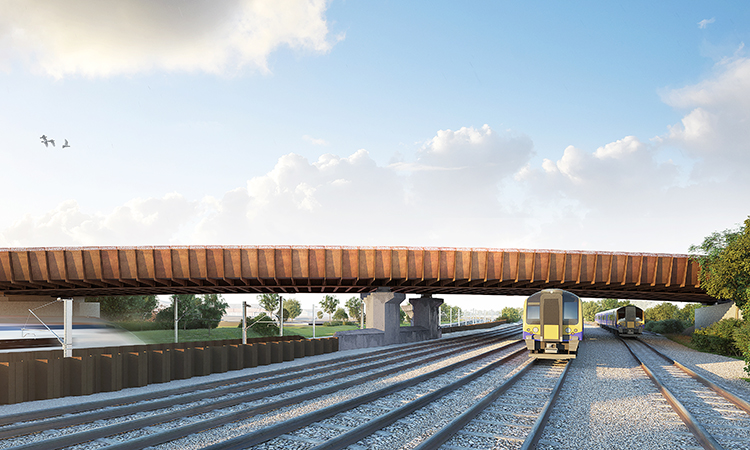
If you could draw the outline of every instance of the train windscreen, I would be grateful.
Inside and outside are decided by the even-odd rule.
[[[579,318],[579,301],[577,297],[571,294],[563,293],[563,322],[566,324],[573,324],[578,322]]]
[[[528,304],[526,311],[526,322],[532,324],[538,324],[540,317],[540,304]]]

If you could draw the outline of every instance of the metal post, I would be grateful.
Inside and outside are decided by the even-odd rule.
[[[314,302],[312,306],[313,325],[313,338],[317,337],[316,336],[316,322],[315,307]]]
[[[361,329],[364,329],[364,299],[360,299],[360,307],[361,325]]]
[[[68,358],[72,357],[72,351],[73,345],[72,332],[73,310],[73,299],[65,299],[64,302],[64,345],[63,343],[64,357]]]
[[[179,322],[178,315],[178,301],[176,295],[173,299],[174,317],[174,342],[178,344],[178,320]]]
[[[449,307],[449,327],[452,326],[452,307]]]
[[[247,320],[246,311],[247,305],[246,301],[242,301],[242,344],[245,345],[247,344]]]
[[[280,310],[279,314],[280,326],[280,336],[283,336],[283,298],[279,295]]]

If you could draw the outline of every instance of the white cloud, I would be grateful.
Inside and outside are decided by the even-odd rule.
[[[74,201],[39,215],[28,215],[0,233],[0,246],[206,244],[275,245],[419,245],[580,249],[627,251],[682,252],[709,233],[745,218],[737,213],[737,205],[750,204],[750,183],[737,177],[721,182],[710,180],[697,184],[683,184],[677,163],[658,158],[662,143],[646,143],[631,135],[589,151],[569,145],[556,160],[546,158],[540,165],[532,163],[533,146],[528,136],[498,134],[488,126],[439,131],[410,157],[401,157],[401,163],[379,166],[363,148],[346,157],[326,153],[313,162],[294,152],[281,157],[270,171],[219,197],[190,201],[175,193],[158,199],[134,199],[106,213],[88,213]]]
[[[40,0],[6,0],[0,3],[0,40],[8,43],[18,57],[32,64],[37,70],[55,77],[77,74],[97,77],[157,70],[178,71],[201,71],[217,74],[232,74],[245,68],[268,71],[267,56],[281,46],[319,53],[327,52],[341,36],[331,38],[325,15],[328,5],[328,0],[230,0],[217,2],[208,0],[163,1],[141,0],[72,0],[51,2]]]
[[[314,145],[321,146],[325,146],[329,145],[329,143],[323,139],[315,138],[308,135],[304,135],[302,139]]]
[[[704,19],[697,23],[700,29],[704,29],[708,26],[707,25],[715,22],[715,18],[710,18],[712,19]]]
[[[502,183],[512,180],[513,174],[526,165],[532,152],[531,142],[527,137],[500,136],[486,126],[480,129],[462,128],[457,131],[442,130],[418,150],[413,165],[434,167],[439,170],[406,170],[393,166],[379,166],[363,148],[346,157],[324,153],[315,162],[293,153],[280,157],[274,168],[264,175],[250,179],[245,186],[231,190],[218,199],[209,197],[193,203],[175,194],[161,199],[132,200],[108,213],[87,214],[76,202],[65,203],[53,211],[37,216],[28,215],[0,234],[0,245],[149,245],[161,243],[208,244],[441,245],[473,245],[477,235],[490,235],[500,221],[511,221],[507,206],[498,202]],[[457,236],[454,230],[470,228],[481,231]],[[523,225],[515,222],[505,229],[512,230]]]
[[[456,131],[448,130],[440,130],[435,137],[426,142],[419,151],[415,164],[397,164],[393,167],[398,170],[410,170],[409,185],[409,205],[424,205],[429,208],[450,207],[460,207],[463,213],[471,217],[489,217],[506,214],[498,199],[501,194],[501,182],[510,178],[527,164],[534,153],[532,140],[522,135],[501,135],[491,129],[487,124],[478,129],[466,126]]]
[[[28,214],[0,233],[0,245],[9,246],[51,246],[74,245],[155,245],[174,242],[182,227],[189,225],[190,221],[198,212],[198,202],[192,202],[177,194],[169,194],[161,198],[133,199],[115,208],[110,214],[94,213],[85,213],[76,201],[71,200],[64,202],[53,210],[38,216]]]
[[[750,59],[737,57],[717,64],[714,75],[699,83],[670,91],[663,96],[665,102],[673,107],[688,111],[680,123],[669,126],[669,133],[661,137],[664,143],[676,146],[684,150],[688,156],[698,159],[700,163],[694,176],[707,176],[727,175],[733,173],[736,169],[750,167],[750,108]]]

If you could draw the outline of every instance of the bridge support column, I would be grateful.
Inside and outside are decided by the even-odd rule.
[[[441,337],[440,328],[440,311],[439,307],[443,304],[444,299],[432,298],[431,294],[424,294],[419,298],[414,298],[409,300],[413,311],[413,326],[422,327],[428,331],[428,339],[435,339]]]
[[[391,292],[389,288],[378,288],[378,291],[363,296],[363,300],[365,304],[366,316],[366,324],[368,329],[377,329],[384,331],[384,345],[394,344],[399,343],[400,323],[400,305],[405,299],[405,294]]]

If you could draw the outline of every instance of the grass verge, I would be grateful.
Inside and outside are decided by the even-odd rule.
[[[672,334],[664,334],[663,336],[669,339],[682,345],[692,349],[698,351],[705,353],[710,353],[728,357],[733,359],[742,360],[744,359],[742,357],[727,355],[723,355],[718,353],[708,352],[700,349],[692,343],[692,335]]]

